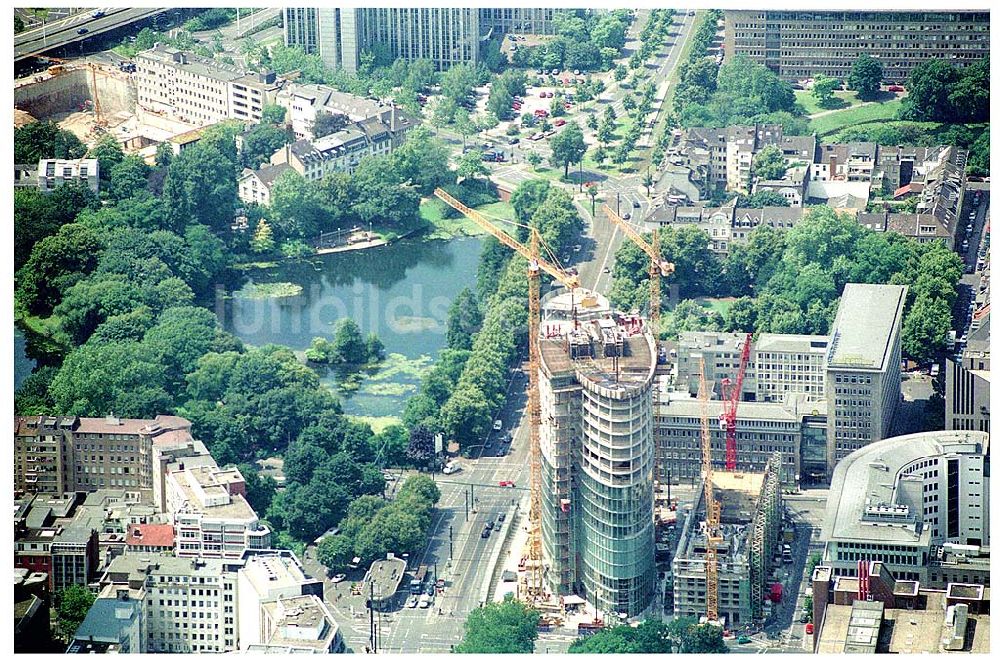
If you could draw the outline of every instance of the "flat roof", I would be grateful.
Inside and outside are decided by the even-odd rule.
[[[248,559],[242,570],[243,575],[247,577],[257,590],[263,590],[269,588],[283,587],[300,584],[313,579],[305,573],[298,561],[289,555],[258,555],[254,554]]]
[[[889,361],[893,331],[899,328],[907,290],[907,286],[862,284],[849,283],[845,287],[832,329],[830,346],[827,358],[828,367],[835,368],[875,370],[886,370]]]
[[[222,574],[224,562],[220,559],[178,557],[171,552],[151,552],[147,553],[127,552],[116,557],[106,568],[106,574],[124,574],[130,576],[138,573],[145,577],[147,568],[154,575],[189,575],[193,574],[218,576]]]
[[[273,618],[273,634],[266,640],[267,645],[282,645],[301,648],[310,648],[325,651],[334,640],[338,629],[338,625],[322,601],[314,595],[303,595],[295,597],[283,598],[261,604],[261,611]]]
[[[972,431],[932,431],[901,436],[872,443],[848,455],[835,467],[828,497],[826,514],[821,537],[822,541],[860,540],[872,542],[924,545],[929,544],[930,530],[913,531],[913,525],[862,522],[862,516],[867,505],[880,504],[889,506],[900,504],[896,496],[901,469],[916,460],[949,454],[984,455],[988,452],[989,433]],[[914,524],[919,525],[921,521],[914,519]]]
[[[752,345],[752,351],[756,353],[762,352],[775,353],[811,353],[825,355],[829,344],[829,336],[823,335],[808,335],[761,333]]]

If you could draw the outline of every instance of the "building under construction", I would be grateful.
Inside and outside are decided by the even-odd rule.
[[[546,584],[554,594],[582,596],[603,612],[636,617],[649,607],[655,596],[656,580],[654,565],[653,491],[652,386],[656,360],[654,343],[643,318],[615,313],[604,296],[583,289],[551,295],[541,305],[539,382],[541,409],[542,543]]]
[[[721,507],[719,541],[716,546],[718,581],[718,617],[729,626],[741,626],[763,621],[765,600],[770,592],[769,580],[775,556],[780,556],[779,538],[782,518],[782,501],[780,477],[780,454],[775,453],[762,473],[713,471],[714,497]],[[699,489],[695,507],[687,512],[672,567],[674,598],[674,614],[701,617],[706,613],[708,586],[706,578],[707,564],[706,522],[704,493]]]

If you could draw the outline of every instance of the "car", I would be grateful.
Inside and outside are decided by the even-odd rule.
[[[346,578],[346,574],[340,573],[338,573],[331,578],[331,582],[334,583],[339,583],[345,580]]]
[[[559,74],[561,70],[557,69],[552,69],[550,73],[554,76]]]
[[[751,639],[748,636],[742,635],[737,638],[737,643],[740,644],[746,644],[751,643]]]
[[[512,487],[510,488],[516,487],[516,483],[510,480],[503,480],[499,482],[499,486],[502,487]]]
[[[602,272],[606,274],[610,274],[611,271],[609,267],[604,267]]]
[[[508,142],[509,145],[514,145],[519,144],[520,140],[518,137],[512,137]]]
[[[441,472],[446,475],[450,475],[461,471],[461,466],[453,462],[449,462],[445,464]]]
[[[416,608],[420,599],[416,596],[411,596],[407,602],[407,608]]]
[[[564,108],[567,110],[569,110],[571,109],[573,105],[569,102],[565,102],[564,104]]]
[[[77,34],[82,35],[86,34],[90,31],[86,28],[80,28],[77,30]]]
[[[622,217],[624,218],[622,219],[628,220],[631,218],[631,214],[626,212]]]
[[[579,69],[577,69],[573,72],[575,76],[579,76],[581,73]]]
[[[638,201],[633,201],[632,206],[633,208],[637,208],[636,209],[641,207],[641,203]]]
[[[544,134],[540,132],[539,132],[532,135],[531,134],[530,140],[535,141],[536,141],[540,140],[544,138]]]
[[[888,91],[893,92],[904,92],[905,90],[906,89],[902,86],[898,85],[889,85],[887,88]]]
[[[509,443],[512,441],[512,437],[509,433],[505,433],[501,438],[501,442],[506,443],[504,444]]]
[[[694,11],[696,10],[688,10],[687,15],[690,16],[694,16],[696,12]]]
[[[563,119],[559,119],[554,122],[554,126],[559,127],[563,127],[566,123],[567,122]]]
[[[431,604],[431,599],[429,595],[425,594],[421,596],[418,606],[420,608],[428,608]]]
[[[435,583],[428,582],[425,586],[425,594],[431,597],[435,595],[436,590]]]
[[[505,512],[501,512],[497,515],[496,522],[498,525],[503,523],[506,517],[506,516]]]
[[[438,590],[442,590],[446,588],[446,583],[445,579],[441,578],[436,581],[435,586]]]
[[[556,134],[556,132],[553,128],[553,130],[549,130],[549,131],[544,133],[545,138],[546,137],[550,137]]]
[[[97,19],[101,18],[105,16],[105,12],[100,10],[99,10],[92,13],[92,17],[96,19]]]
[[[484,528],[481,533],[481,538],[487,538],[491,535],[491,530],[488,528]]]
[[[502,422],[500,419],[496,419],[493,424],[493,428],[496,432],[497,431],[501,430],[503,426]]]
[[[390,482],[395,481],[397,477],[391,473],[387,472],[383,472],[383,479],[386,481]]]

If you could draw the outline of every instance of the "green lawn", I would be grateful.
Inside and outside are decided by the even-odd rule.
[[[473,236],[487,233],[475,223],[463,216],[447,217],[443,214],[447,204],[435,198],[429,198],[420,203],[420,213],[422,220],[432,229],[424,238],[431,239],[447,239],[457,236]],[[497,202],[476,208],[494,222],[513,219],[513,207],[507,202]]]
[[[852,126],[875,122],[895,120],[902,101],[897,99],[892,101],[851,108],[836,112],[810,121],[810,130],[822,137]]]
[[[819,106],[812,92],[807,90],[796,90],[795,93],[796,102],[801,105],[807,115],[823,112],[832,109]],[[847,109],[861,104],[861,100],[859,100],[855,91],[835,91],[834,96],[838,105],[833,107],[834,109],[839,108]]]
[[[731,298],[705,298],[695,299],[697,304],[702,307],[708,309],[713,310],[721,316],[726,317],[735,299],[730,297]]]

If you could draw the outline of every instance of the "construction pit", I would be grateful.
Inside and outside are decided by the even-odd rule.
[[[757,625],[764,620],[769,606],[768,599],[775,552],[781,547],[782,498],[780,479],[780,460],[776,453],[762,473],[713,471],[714,499],[721,506],[720,525],[721,540],[716,547],[718,578],[718,620],[728,628],[737,628]],[[705,617],[707,608],[707,549],[704,492],[699,492],[693,509],[686,514],[679,542],[672,565],[673,591],[673,612],[675,616]]]

